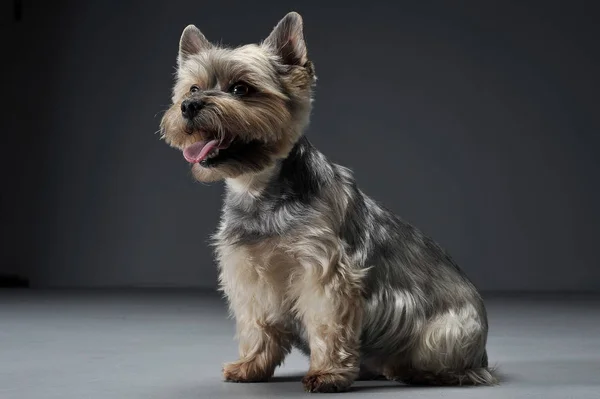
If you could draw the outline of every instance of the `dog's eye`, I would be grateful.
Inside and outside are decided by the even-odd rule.
[[[233,85],[232,85],[230,89],[230,93],[236,96],[243,96],[248,94],[250,90],[248,86],[245,84],[241,83],[237,83]]]
[[[190,93],[198,93],[196,92],[200,91],[200,88],[198,86],[194,85],[190,87]]]

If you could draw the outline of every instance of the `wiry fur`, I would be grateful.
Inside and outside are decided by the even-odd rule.
[[[162,120],[163,135],[171,145],[181,149],[203,138],[208,130],[219,136],[235,137],[236,147],[229,157],[215,167],[192,166],[196,178],[203,181],[226,179],[227,191],[220,225],[214,238],[220,270],[220,284],[236,320],[240,359],[223,367],[226,381],[262,381],[268,379],[294,345],[310,356],[310,368],[302,383],[311,392],[345,391],[361,372],[416,384],[452,385],[496,383],[488,367],[486,344],[488,327],[486,313],[481,297],[452,259],[431,239],[369,198],[358,189],[349,169],[329,162],[302,134],[309,118],[314,71],[307,57],[300,16],[292,12],[283,19],[264,43],[233,49],[215,48],[195,27],[186,27],[180,45],[179,66],[172,107]],[[183,121],[179,108],[192,84],[201,85],[203,98],[213,105],[203,110],[192,125]],[[257,95],[240,101],[223,91],[235,79],[252,83]]]

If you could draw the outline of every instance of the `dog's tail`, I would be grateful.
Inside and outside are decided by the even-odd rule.
[[[488,360],[487,351],[484,351],[483,358],[480,367],[471,368],[460,370],[452,370],[446,369],[435,372],[415,369],[403,370],[400,380],[408,384],[417,385],[433,385],[438,386],[447,385],[495,385],[499,383],[499,379],[497,373],[497,368],[493,367],[488,367]]]
[[[484,367],[462,370],[444,370],[437,372],[426,371],[414,369],[405,370],[400,378],[401,381],[412,385],[430,385],[437,386],[460,385],[497,385],[499,381],[494,368]]]

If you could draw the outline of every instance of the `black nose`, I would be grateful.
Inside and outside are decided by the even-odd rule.
[[[200,100],[184,100],[181,105],[182,116],[188,119],[193,119],[203,107],[204,103]]]

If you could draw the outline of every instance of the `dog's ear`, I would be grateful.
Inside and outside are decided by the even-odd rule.
[[[307,63],[307,51],[303,33],[303,23],[302,18],[297,12],[290,12],[279,22],[268,37],[262,44],[272,52],[280,57],[285,64],[303,66]]]
[[[181,37],[179,47],[178,64],[180,64],[191,56],[211,48],[212,45],[195,25],[188,25],[184,30]]]

